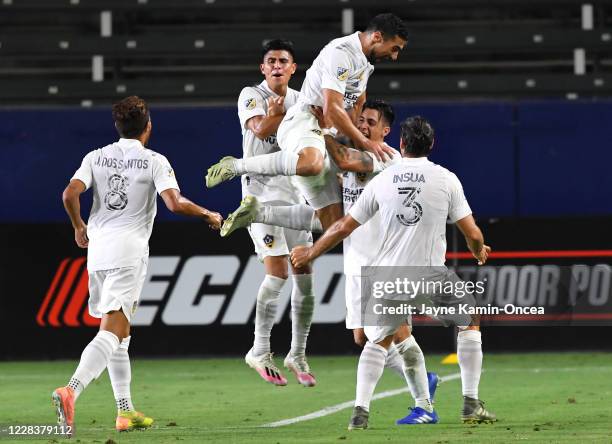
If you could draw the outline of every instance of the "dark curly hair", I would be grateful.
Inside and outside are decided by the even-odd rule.
[[[406,119],[401,125],[400,129],[401,139],[403,143],[405,152],[415,157],[420,157],[427,156],[431,151],[433,145],[434,135],[434,129],[427,120],[420,116],[414,116]]]
[[[112,108],[112,114],[116,129],[121,137],[128,138],[135,138],[141,135],[144,131],[150,118],[148,106],[144,100],[136,96],[129,96],[114,104]]]

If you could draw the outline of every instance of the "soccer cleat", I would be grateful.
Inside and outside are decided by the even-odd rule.
[[[261,205],[255,196],[246,196],[241,202],[240,206],[233,212],[229,214],[223,223],[220,232],[221,237],[229,236],[232,232],[240,228],[248,227],[255,219],[255,217]]]
[[[258,372],[262,379],[275,385],[279,386],[283,386],[287,385],[287,380],[276,366],[273,360],[273,353],[266,353],[260,356],[254,356],[251,348],[245,357],[245,363]]]
[[[308,364],[306,360],[305,356],[295,357],[288,353],[284,361],[284,366],[289,370],[294,373],[299,383],[306,387],[312,387],[316,385],[316,380],[314,376],[311,372]]]
[[[348,431],[355,430],[363,430],[368,428],[369,412],[362,407],[356,405],[353,410],[351,418],[348,427]]]
[[[60,387],[53,391],[52,396],[52,402],[56,410],[57,418],[57,422],[59,426],[63,427],[63,430],[67,432],[68,436],[74,434],[74,402],[75,404],[74,390],[69,387]]]
[[[225,181],[231,180],[237,175],[235,171],[234,162],[235,158],[231,156],[227,156],[222,158],[219,162],[213,165],[208,169],[205,181],[206,181],[206,187],[211,188]]]
[[[135,430],[143,430],[150,427],[154,421],[151,417],[146,417],[143,413],[134,411],[119,411],[116,420],[116,430],[120,432]]]
[[[435,410],[433,412],[429,412],[420,407],[416,407],[410,409],[409,415],[396,421],[396,425],[405,425],[428,424],[436,424],[439,418]]]
[[[433,372],[428,372],[427,374],[429,389],[430,396],[430,400],[433,404],[436,390],[439,383],[439,378],[437,374]]]
[[[497,421],[496,415],[494,413],[487,411],[484,407],[484,402],[478,399],[471,398],[464,396],[464,403],[461,416],[462,422],[466,424],[493,423]]]

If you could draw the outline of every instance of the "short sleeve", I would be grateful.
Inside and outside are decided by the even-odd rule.
[[[84,183],[84,184],[88,190],[91,186],[93,181],[93,177],[92,160],[94,156],[94,150],[84,157],[80,167],[75,173],[70,180],[77,179]]]
[[[450,197],[449,206],[449,218],[452,224],[464,218],[472,213],[471,209],[464,194],[462,186],[457,176],[453,173],[448,173],[449,199]]]
[[[241,127],[245,129],[247,128],[246,124],[249,119],[256,116],[266,116],[266,111],[264,101],[262,95],[253,88],[251,87],[245,87],[240,93],[237,105],[239,118]]]
[[[367,184],[360,196],[348,212],[359,224],[363,225],[375,215],[379,208],[378,202],[375,195],[375,190],[376,178]]]
[[[165,190],[172,189],[180,190],[173,170],[168,160],[163,156],[156,153],[152,158],[152,171],[154,184],[157,192],[160,194]]]
[[[377,174],[381,172],[385,169],[393,165],[402,159],[400,154],[396,152],[391,158],[386,157],[384,161],[379,161],[374,154],[368,151],[364,151],[372,158],[373,162],[373,169],[372,173]]]
[[[351,65],[348,53],[340,49],[335,48],[330,50],[324,63],[322,69],[322,80],[321,87],[324,89],[328,89],[336,91],[342,94],[345,93],[347,81],[351,73]]]

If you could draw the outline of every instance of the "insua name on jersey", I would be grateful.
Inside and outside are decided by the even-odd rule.
[[[393,178],[393,183],[404,182],[425,182],[424,174],[420,173],[406,172],[407,173],[399,174],[395,174]]]

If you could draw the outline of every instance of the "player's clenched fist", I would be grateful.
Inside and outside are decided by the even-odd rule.
[[[223,217],[218,213],[209,211],[206,216],[206,220],[208,223],[210,228],[215,230],[219,230],[221,226],[223,221]]]
[[[297,246],[292,249],[291,254],[291,259],[292,265],[296,268],[300,268],[306,266],[310,261],[311,263],[310,256],[310,247],[306,246]]]

